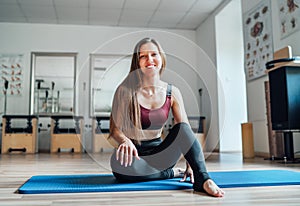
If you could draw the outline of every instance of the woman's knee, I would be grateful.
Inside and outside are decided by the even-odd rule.
[[[194,137],[194,134],[189,124],[185,122],[181,122],[176,124],[175,124],[172,129],[173,131],[174,129],[174,132],[179,134],[181,136],[189,136]]]
[[[185,122],[180,122],[176,123],[173,127],[174,128],[189,127],[189,124]]]

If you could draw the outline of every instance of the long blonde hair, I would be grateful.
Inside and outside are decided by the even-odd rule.
[[[129,73],[122,83],[118,87],[113,100],[112,110],[111,121],[114,121],[115,124],[126,136],[139,142],[143,134],[142,132],[141,125],[140,107],[137,98],[137,93],[142,85],[142,73],[140,69],[139,60],[139,55],[141,46],[147,43],[153,43],[157,47],[162,60],[162,66],[159,72],[160,76],[165,69],[166,65],[166,57],[159,43],[155,40],[151,38],[144,38],[137,43],[134,49]]]

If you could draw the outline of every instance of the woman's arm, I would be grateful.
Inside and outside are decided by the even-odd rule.
[[[124,133],[119,129],[118,128],[115,124],[114,120],[113,119],[111,114],[110,121],[110,131],[109,138],[113,138],[117,143],[119,145],[128,139],[130,138],[126,137]]]
[[[110,127],[111,127],[110,131],[110,135],[109,138],[113,138],[118,144],[117,150],[116,153],[116,159],[121,162],[119,163],[122,165],[124,164],[125,167],[130,166],[131,166],[133,159],[133,157],[137,157],[135,158],[140,159],[138,155],[138,154],[137,150],[135,146],[129,138],[125,136],[125,134],[119,129],[115,125],[113,120],[111,120]]]
[[[122,125],[122,121],[124,121],[124,119],[123,115],[126,111],[125,112],[124,102],[122,102],[122,99],[125,99],[126,90],[124,87],[120,86],[119,86],[116,91],[113,98],[111,115],[110,116],[110,133],[109,138],[113,138],[118,144],[119,145],[128,139],[125,134],[121,131]]]
[[[184,106],[184,104],[182,96],[180,91],[177,87],[173,86],[172,95],[172,105],[171,103],[173,118],[174,116],[174,123],[176,124],[181,122],[185,122],[185,123],[189,124],[186,112]]]
[[[124,99],[124,88],[119,87],[116,92],[114,96],[112,110],[110,120],[110,132],[109,139],[114,139],[117,144],[116,158],[120,161],[121,165],[127,166],[132,164],[133,158],[134,157],[139,158],[137,150],[135,146],[132,142],[124,133],[120,128],[120,125],[122,125],[122,121],[124,121],[124,117],[123,119],[121,115],[125,113],[124,109],[126,105],[127,104],[123,102],[120,100]]]

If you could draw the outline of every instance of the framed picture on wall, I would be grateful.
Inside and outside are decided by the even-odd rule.
[[[278,0],[279,17],[280,29],[281,39],[283,39],[295,32],[300,30],[300,25],[299,27],[300,21],[300,0]]]
[[[0,96],[4,96],[5,92],[8,96],[21,96],[23,88],[23,84],[24,62],[24,55],[22,54],[0,54],[0,92]]]
[[[258,4],[250,10],[243,15],[243,21],[244,29],[243,27],[244,37],[244,56],[245,70],[246,76],[248,81],[264,76],[266,73],[265,63],[273,59],[273,45],[272,30],[272,26],[271,5],[269,0],[263,0]]]

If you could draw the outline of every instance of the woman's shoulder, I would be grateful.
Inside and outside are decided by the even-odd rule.
[[[172,100],[172,104],[173,106],[174,101],[177,102],[182,99],[182,96],[179,88],[173,85],[172,86],[172,94],[171,92]]]
[[[176,95],[180,94],[180,90],[174,85],[170,83],[162,81],[163,85],[164,88],[168,89],[168,87],[171,87],[172,95]]]
[[[177,89],[179,88],[173,85],[172,86],[172,95],[177,96],[175,95],[180,95],[181,94],[179,89]]]

